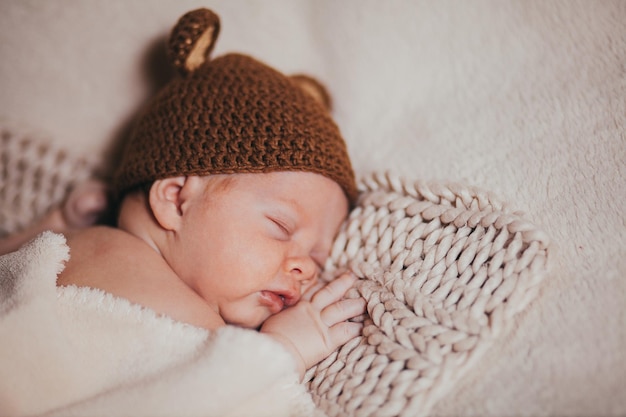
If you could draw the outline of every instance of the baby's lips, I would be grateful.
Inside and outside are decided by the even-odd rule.
[[[283,310],[285,306],[285,302],[284,298],[279,295],[279,294],[272,291],[262,291],[260,294],[260,300],[261,304],[269,308],[271,314],[276,314]]]
[[[298,303],[301,297],[300,292],[298,291],[291,291],[279,294],[283,297],[284,301],[285,307],[289,307],[294,305]]]
[[[277,291],[267,290],[261,292],[261,303],[269,307],[272,314],[276,314],[284,309],[297,304],[300,299],[300,294],[296,291]]]

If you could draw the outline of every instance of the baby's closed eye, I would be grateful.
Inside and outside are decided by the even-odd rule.
[[[281,240],[288,240],[292,235],[292,229],[288,226],[286,222],[278,218],[269,216],[267,217],[270,229],[270,230],[275,237]]]

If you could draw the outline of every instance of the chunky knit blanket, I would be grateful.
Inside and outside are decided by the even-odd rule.
[[[333,249],[331,269],[349,268],[362,278],[354,292],[367,300],[367,315],[362,337],[353,340],[310,371],[309,387],[317,404],[331,416],[426,416],[434,404],[446,394],[484,352],[510,328],[516,314],[523,310],[534,297],[547,269],[549,240],[544,232],[488,193],[456,184],[427,183],[399,178],[390,174],[375,173],[363,179],[361,199],[340,232]]]
[[[74,154],[52,140],[43,132],[5,120],[0,120],[0,238],[19,231],[40,217],[53,206],[60,204],[73,186],[92,177],[97,170],[95,158],[88,158]]]

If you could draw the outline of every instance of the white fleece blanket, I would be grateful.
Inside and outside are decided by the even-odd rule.
[[[461,182],[492,191],[524,212],[553,239],[553,267],[538,298],[513,324],[513,332],[493,346],[430,412],[434,416],[535,416],[626,415],[626,363],[623,353],[626,339],[626,226],[624,222],[626,162],[626,2],[619,0],[477,0],[473,1],[281,0],[181,0],[154,4],[149,0],[74,1],[70,0],[5,0],[0,3],[0,117],[43,131],[55,143],[81,156],[109,158],[139,107],[170,74],[163,64],[161,42],[178,16],[195,7],[211,7],[222,17],[222,31],[214,55],[233,50],[252,54],[287,73],[306,72],[325,82],[333,96],[336,119],[345,137],[358,174],[389,169],[407,177]],[[0,203],[11,204],[0,195]]]
[[[277,342],[257,332],[228,326],[211,333],[158,316],[154,312],[97,290],[72,286],[56,288],[56,277],[69,255],[63,236],[46,232],[17,252],[0,257],[0,410],[0,416],[46,415],[66,416],[307,416],[316,414],[311,398],[299,381],[292,358]]]

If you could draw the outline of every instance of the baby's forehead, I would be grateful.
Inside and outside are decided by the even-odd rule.
[[[208,189],[214,190],[218,189],[221,190],[228,190],[239,178],[242,174],[212,174],[210,175],[205,175],[197,176],[205,185]]]
[[[279,170],[271,172],[216,174],[197,176],[204,184],[203,189],[205,198],[209,198],[219,195],[224,197],[241,198],[248,200],[254,200],[259,203],[266,203],[277,200],[302,211],[302,205],[309,206],[317,210],[326,211],[330,205],[334,210],[343,211],[343,206],[349,207],[349,201],[344,189],[333,179],[319,173],[303,170]]]

